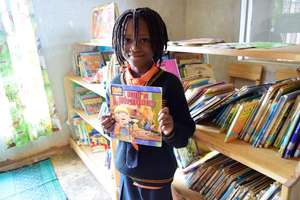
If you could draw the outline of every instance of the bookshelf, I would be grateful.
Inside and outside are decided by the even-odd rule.
[[[248,143],[239,140],[229,143],[224,143],[225,134],[221,133],[219,129],[209,125],[197,125],[194,137],[198,144],[204,145],[213,150],[215,150],[261,173],[277,181],[282,184],[281,197],[282,200],[300,200],[300,159],[282,159],[276,151],[272,149],[254,148]],[[218,49],[193,46],[168,46],[168,51],[193,53],[210,54],[228,56],[245,56],[254,58],[267,59],[278,61],[287,61],[300,62],[300,45],[295,45],[293,46],[270,49],[245,49],[241,50],[233,49]],[[201,196],[198,196],[184,185],[182,175],[180,172],[176,172],[175,179],[173,183],[173,187],[179,194],[183,195],[188,199],[201,199]]]
[[[69,141],[71,147],[77,154],[90,171],[95,177],[97,181],[103,185],[105,189],[109,192],[112,199],[118,199],[118,191],[119,175],[114,167],[114,153],[117,145],[116,141],[111,139],[108,135],[104,134],[104,132],[100,124],[97,114],[91,115],[87,115],[84,111],[73,108],[73,102],[74,96],[72,86],[74,83],[79,85],[95,93],[104,98],[106,97],[106,92],[105,85],[101,84],[89,83],[85,81],[80,77],[72,74],[69,74],[64,77],[64,83],[65,95],[67,107],[68,119],[68,123],[71,124],[72,115],[75,113],[80,116],[83,120],[94,128],[103,136],[110,142],[110,146],[112,154],[111,157],[112,157],[111,164],[109,169],[105,166],[106,158],[106,152],[92,152],[92,149],[88,146],[79,145],[72,137]],[[102,45],[109,47],[109,42],[89,41],[91,42],[81,42],[74,45],[73,50],[74,54],[78,53],[82,51],[89,51],[93,50]],[[73,63],[76,64],[76,61]]]
[[[210,47],[192,46],[168,46],[167,51],[179,52],[195,53],[208,54],[218,55],[229,56],[244,56],[254,58],[266,59],[287,61],[291,61],[300,62],[300,45],[294,45],[292,46],[284,47],[269,49],[262,49],[256,48],[244,49],[238,50],[240,49],[219,49]]]

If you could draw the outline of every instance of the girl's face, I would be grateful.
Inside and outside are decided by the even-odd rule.
[[[144,20],[140,19],[138,21],[139,24],[138,29],[138,34],[135,42],[134,37],[134,31],[133,20],[129,19],[127,23],[125,31],[124,44],[124,56],[127,61],[133,68],[134,69],[135,68],[140,72],[144,72],[146,71],[152,66],[153,62],[153,53],[151,45],[151,40],[148,27]]]

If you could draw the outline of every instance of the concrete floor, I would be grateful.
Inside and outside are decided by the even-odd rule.
[[[53,164],[58,178],[61,185],[65,193],[69,200],[112,200],[109,194],[97,180],[93,176],[73,150],[70,149],[62,154],[56,155],[51,158]]]

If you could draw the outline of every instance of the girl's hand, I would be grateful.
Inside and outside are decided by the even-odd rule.
[[[172,117],[169,113],[169,111],[168,107],[165,107],[159,112],[158,117],[159,127],[163,134],[167,136],[173,131],[174,127],[174,122]]]
[[[114,127],[115,121],[115,120],[112,116],[112,114],[110,114],[108,115],[102,116],[100,120],[101,125],[106,132],[112,132]]]

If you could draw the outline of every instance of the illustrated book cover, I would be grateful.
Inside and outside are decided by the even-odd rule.
[[[160,147],[162,144],[162,135],[159,129],[158,114],[162,107],[162,88],[158,87],[140,86],[123,85],[117,84],[111,84],[110,103],[110,109],[116,121],[112,137],[124,141],[144,145]]]

